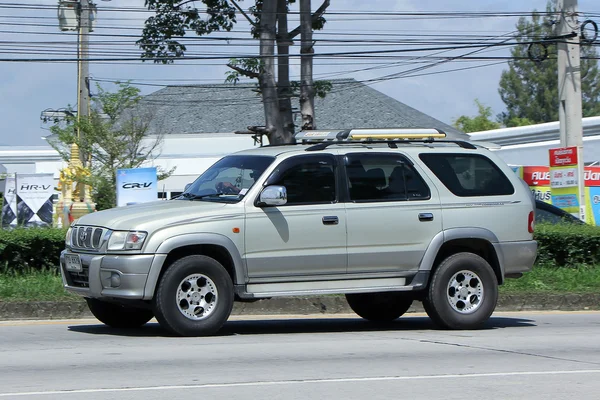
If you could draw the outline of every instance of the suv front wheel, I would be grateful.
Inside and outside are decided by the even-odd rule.
[[[498,297],[498,283],[495,273],[487,261],[481,257],[472,253],[464,252],[455,254],[442,261],[433,274],[426,297],[423,301],[423,305],[430,318],[439,326],[446,329],[476,329],[481,328],[491,315],[495,309]]]
[[[171,264],[161,278],[159,282],[154,300],[154,311],[159,324],[176,335],[187,336],[202,336],[211,335],[217,332],[227,320],[232,310],[234,299],[233,285],[230,276],[222,265],[214,259],[203,255],[191,255],[182,258]]]

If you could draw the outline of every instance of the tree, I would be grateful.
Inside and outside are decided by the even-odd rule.
[[[459,117],[454,121],[453,126],[458,129],[466,133],[483,131],[501,128],[501,123],[490,120],[492,113],[491,107],[487,107],[481,103],[478,99],[475,99],[475,103],[478,108],[478,113],[475,117],[471,117],[463,115]]]
[[[557,121],[559,108],[558,91],[557,58],[556,39],[551,39],[555,36],[553,19],[556,14],[556,7],[553,1],[549,1],[545,13],[533,12],[531,20],[521,17],[518,22],[517,27],[519,33],[516,39],[518,43],[510,52],[513,59],[509,61],[509,69],[501,74],[499,93],[507,108],[506,112],[501,113],[497,118],[506,126],[517,126],[525,122],[538,123]],[[581,45],[581,74],[583,109],[583,117],[600,115],[600,75],[597,64],[598,55],[593,46]],[[547,45],[548,58],[542,61],[533,61],[529,58],[528,51],[531,42],[539,43],[531,49],[540,49],[542,43]]]
[[[301,93],[303,124],[307,129],[314,129],[314,95],[322,96],[332,87],[328,82],[312,85],[312,60],[313,56],[311,35],[313,29],[321,29],[325,22],[323,15],[331,1],[327,0],[311,15],[310,0],[301,0],[301,26],[288,32],[287,17],[290,5],[297,0],[257,0],[248,13],[241,9],[235,0],[201,0],[206,7],[204,20],[201,12],[187,0],[177,4],[172,0],[145,0],[149,10],[155,11],[155,16],[149,17],[138,44],[144,52],[142,57],[161,63],[171,63],[177,58],[184,56],[186,49],[185,45],[175,40],[184,36],[187,30],[193,30],[197,35],[202,36],[221,31],[230,31],[236,23],[236,9],[250,23],[252,35],[260,41],[259,59],[232,59],[227,65],[232,69],[225,80],[234,83],[242,76],[258,80],[259,91],[262,97],[265,113],[265,128],[259,132],[267,135],[271,144],[281,144],[293,142],[294,127],[290,100],[295,94],[295,89],[299,88]],[[297,84],[289,80],[289,49],[293,38],[302,33],[301,64],[301,83]],[[277,44],[277,81],[275,77],[275,44]]]
[[[158,156],[158,150],[163,138],[162,134],[154,138],[149,138],[146,134],[152,120],[152,114],[137,105],[141,99],[139,89],[132,87],[127,83],[119,83],[119,90],[113,93],[107,92],[97,84],[98,93],[92,97],[92,108],[89,116],[78,120],[72,111],[67,113],[66,121],[58,121],[50,128],[53,135],[48,140],[49,144],[58,151],[62,158],[68,163],[71,155],[70,148],[74,142],[79,148],[81,161],[90,174],[86,177],[81,177],[78,183],[89,185],[93,188],[92,197],[98,210],[109,208],[116,206],[116,169],[127,168],[136,168]],[[164,179],[173,173],[174,169],[166,171],[158,167],[158,179]]]

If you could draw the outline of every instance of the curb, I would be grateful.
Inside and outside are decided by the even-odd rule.
[[[343,296],[334,295],[318,297],[287,297],[262,300],[251,303],[235,303],[233,308],[232,315],[267,315],[300,314],[310,315],[319,314],[342,314],[353,313]],[[508,294],[499,296],[496,311],[569,311],[600,310],[600,294],[566,294],[562,295],[548,294],[514,295]],[[43,320],[93,318],[84,300],[72,301],[12,302],[0,301],[0,320]],[[407,313],[424,312],[421,302],[415,302]]]

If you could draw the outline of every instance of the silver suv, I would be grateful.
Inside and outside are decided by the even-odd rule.
[[[359,130],[299,132],[296,145],[262,147],[226,156],[209,168],[176,199],[111,209],[83,216],[71,225],[61,257],[61,268],[65,289],[85,297],[92,313],[103,323],[117,328],[138,327],[155,317],[163,327],[180,336],[214,335],[228,319],[235,301],[245,302],[281,296],[344,294],[351,308],[360,316],[371,321],[391,321],[403,315],[415,300],[422,301],[426,312],[439,327],[454,329],[480,328],[495,310],[499,284],[532,268],[538,247],[533,238],[535,204],[530,192],[510,168],[484,147],[472,142],[445,140],[442,132],[432,129]]]

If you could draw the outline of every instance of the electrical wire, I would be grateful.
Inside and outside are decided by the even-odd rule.
[[[486,53],[504,51],[515,45],[526,45],[528,42],[517,42],[515,32],[496,35],[491,31],[450,31],[422,30],[418,32],[408,29],[400,30],[354,30],[350,32],[336,30],[335,25],[342,22],[357,21],[454,20],[458,19],[471,20],[475,18],[517,18],[531,15],[531,11],[499,12],[441,11],[415,11],[407,12],[385,11],[327,10],[327,25],[324,30],[312,33],[318,50],[314,55],[315,66],[341,66],[350,68],[327,73],[314,73],[317,78],[329,78],[371,71],[409,67],[403,70],[358,82],[369,85],[389,80],[441,74],[487,67],[502,64],[507,61],[528,58],[505,55],[482,55]],[[59,35],[63,38],[69,33],[55,32],[23,31],[22,27],[42,29],[59,27],[57,23],[50,23],[57,17],[23,14],[33,11],[56,11],[56,5],[48,6],[24,2],[0,2],[0,10],[19,10],[17,15],[0,15],[0,25],[17,29],[0,30],[1,35],[44,35],[43,41],[0,40],[0,62],[45,63],[71,63],[79,61],[75,54],[75,34],[70,34],[72,40],[48,40],[49,35]],[[131,17],[138,14],[143,18],[154,15],[154,11],[141,7],[112,7],[104,4],[98,11],[102,25],[96,24],[94,32],[90,36],[90,63],[105,65],[130,65],[156,67],[152,59],[142,62],[138,46],[143,22],[141,18]],[[176,39],[187,48],[185,56],[177,59],[177,64],[162,65],[162,68],[222,65],[231,58],[259,58],[255,53],[240,51],[248,47],[258,48],[258,41],[248,35],[247,31],[235,29],[203,37],[186,37]],[[467,66],[424,72],[441,66],[449,62],[473,64]],[[161,87],[166,85],[134,80],[135,85]],[[299,54],[290,54],[290,66],[299,65]],[[599,12],[586,12],[587,19],[599,16]],[[557,13],[538,12],[539,16],[552,17]],[[533,36],[528,39],[530,43],[541,40],[542,36]],[[224,47],[219,51],[208,51],[212,47]],[[300,13],[292,10],[287,15],[296,16]],[[248,99],[227,99],[238,103]],[[130,22],[139,22],[139,27],[131,26]],[[94,79],[98,82],[111,81],[103,79]],[[369,50],[362,50],[357,48],[366,46]],[[597,55],[586,58],[597,60]],[[135,30],[140,34],[128,34]],[[118,16],[114,13],[127,13]],[[201,13],[207,10],[200,8]],[[599,46],[593,43],[592,48]]]

